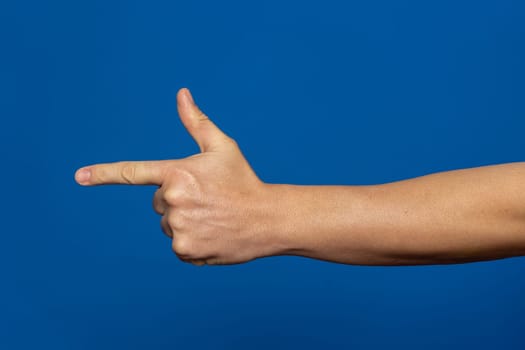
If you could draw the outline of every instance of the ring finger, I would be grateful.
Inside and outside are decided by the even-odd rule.
[[[161,185],[156,191],[153,198],[153,203],[152,203],[154,211],[158,214],[161,215],[165,215],[167,207],[168,207],[167,204],[164,199],[164,189]]]
[[[170,226],[168,222],[168,214],[166,213],[162,216],[161,221],[161,226],[162,230],[167,237],[173,238],[173,231]]]

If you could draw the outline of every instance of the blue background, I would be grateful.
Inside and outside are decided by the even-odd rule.
[[[171,252],[169,240],[160,232],[159,219],[151,209],[152,187],[118,187],[83,188],[74,184],[73,173],[81,165],[107,161],[180,158],[198,151],[177,118],[174,94],[180,87],[189,86],[200,106],[238,142],[259,176],[266,182],[306,184],[368,184],[388,182],[438,171],[524,160],[525,144],[525,10],[522,2],[505,0],[491,1],[191,1],[5,1],[0,4],[0,138],[2,194],[0,264],[0,348],[104,349],[187,348],[243,349],[280,347],[295,348],[402,348],[406,349],[525,348],[525,259],[519,258],[464,265],[390,268],[347,266],[294,257],[267,258],[239,266],[198,268],[181,262]]]

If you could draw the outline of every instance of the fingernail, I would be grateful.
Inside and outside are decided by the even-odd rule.
[[[89,180],[91,176],[91,171],[88,169],[82,169],[77,172],[77,174],[76,179],[78,183],[83,184],[87,183]]]

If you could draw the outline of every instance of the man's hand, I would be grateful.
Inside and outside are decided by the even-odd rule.
[[[267,214],[271,202],[267,190],[268,186],[259,180],[242,154],[235,141],[223,133],[195,104],[188,89],[181,89],[177,96],[177,106],[181,121],[200,147],[201,153],[179,160],[124,162],[93,165],[79,169],[75,176],[78,183],[82,185],[126,184],[131,185],[155,185],[160,186],[154,195],[153,204],[154,210],[162,216],[161,223],[162,230],[171,238],[174,252],[183,260],[197,265],[208,264],[229,264],[245,262],[256,258],[275,254],[279,249],[272,240],[272,233],[267,224]]]
[[[201,149],[201,153],[184,159],[147,162],[122,162],[89,166],[79,170],[75,177],[81,185],[121,184],[160,186],[153,199],[154,210],[162,216],[161,224],[164,232],[172,239],[173,250],[182,260],[196,264],[230,264],[246,262],[260,257],[287,254],[349,264],[370,265],[400,265],[458,263],[525,255],[525,162],[443,172],[386,184],[367,186],[302,186],[265,184],[258,179],[234,141],[217,128],[195,105],[188,90],[182,88],[177,97],[180,118]]]

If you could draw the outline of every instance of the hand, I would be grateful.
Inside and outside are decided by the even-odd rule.
[[[159,185],[153,200],[154,210],[162,216],[161,223],[162,230],[172,239],[172,248],[181,260],[197,265],[210,264],[229,264],[246,262],[256,258],[277,253],[276,244],[272,242],[272,233],[267,222],[268,211],[271,207],[271,197],[267,190],[269,186],[260,181],[242,154],[235,141],[223,133],[195,104],[188,89],[181,89],[177,95],[177,106],[181,121],[200,147],[201,153],[179,160],[124,162],[93,165],[79,169],[75,175],[77,183],[84,185],[120,184],[137,185]]]

